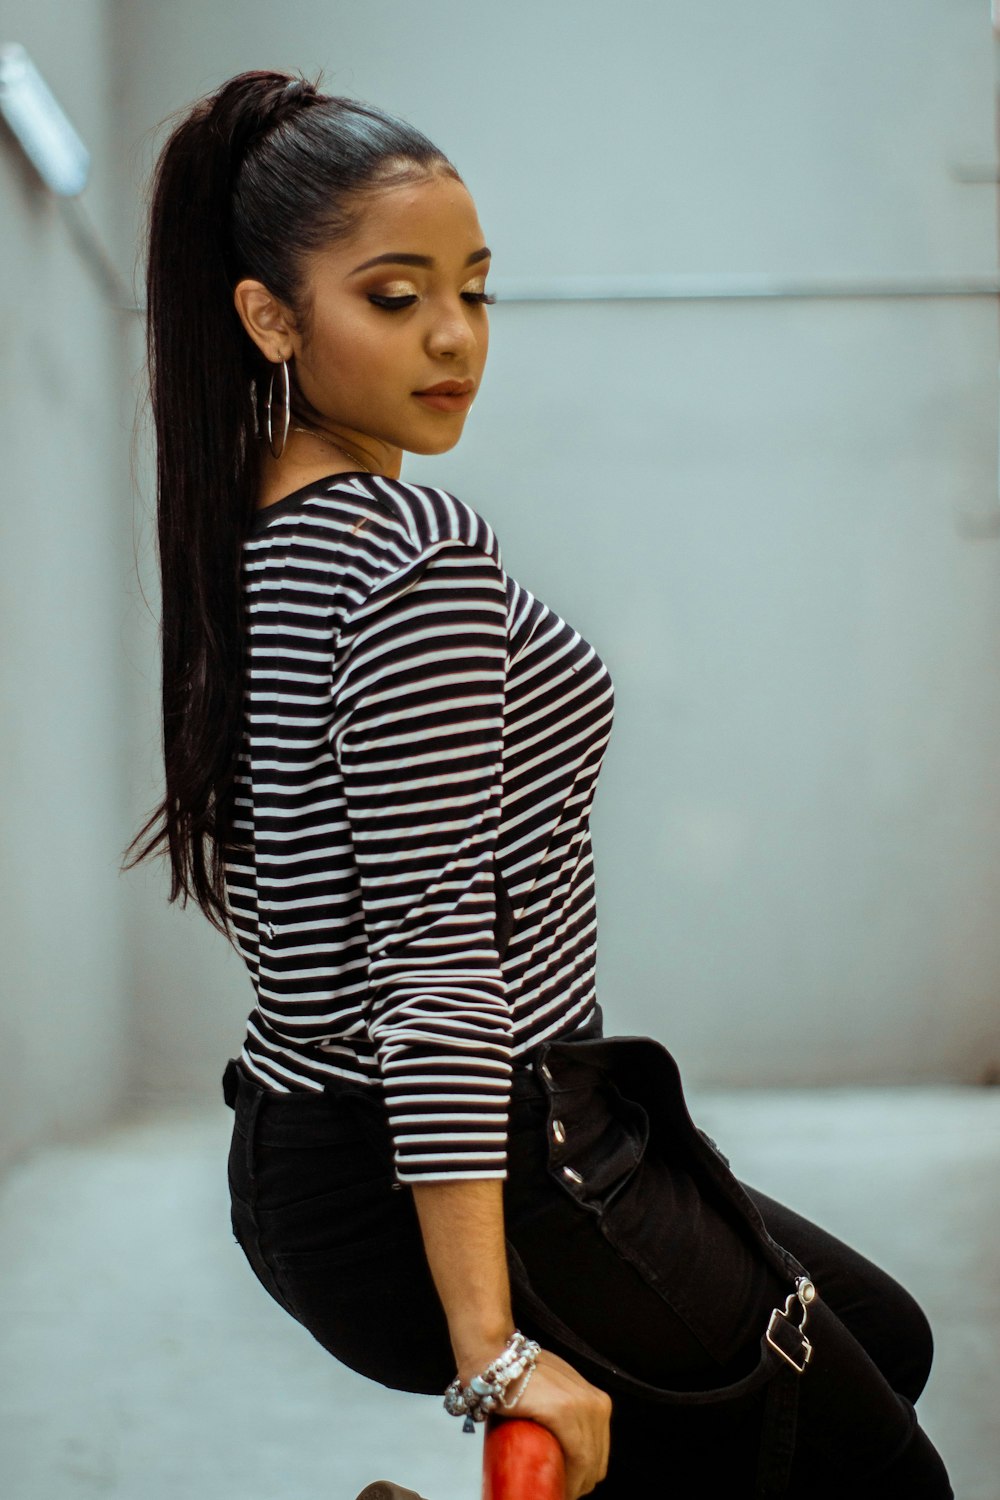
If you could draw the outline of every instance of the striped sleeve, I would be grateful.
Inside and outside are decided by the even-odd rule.
[[[496,902],[493,865],[501,807],[504,704],[507,651],[505,577],[493,557],[463,542],[445,538],[429,545],[403,580],[379,589],[355,616],[335,688],[338,713],[330,738],[340,766],[363,908],[368,950],[368,1032],[375,1045],[386,1098],[398,1182],[506,1177],[506,1144],[513,1029],[495,940]]]

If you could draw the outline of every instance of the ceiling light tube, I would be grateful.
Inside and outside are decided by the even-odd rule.
[[[51,191],[61,196],[73,197],[84,191],[89,171],[90,155],[83,143],[25,50],[19,43],[0,46],[0,112],[38,173]]]

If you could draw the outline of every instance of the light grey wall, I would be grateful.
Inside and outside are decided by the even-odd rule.
[[[10,1159],[40,1140],[70,1135],[114,1114],[125,1092],[129,1016],[124,889],[117,876],[127,825],[122,795],[125,765],[122,741],[126,643],[123,627],[130,517],[119,379],[120,320],[76,250],[55,204],[4,130],[0,148],[0,458],[4,480],[0,532],[0,758],[3,788],[0,807],[0,1159]],[[0,2],[0,42],[21,42],[30,53],[93,153],[95,174],[85,197],[96,221],[106,222],[115,188],[110,163],[111,114],[108,19],[104,0],[82,0],[70,8],[53,0],[38,0],[30,7]]]
[[[597,645],[617,682],[617,721],[595,808],[602,996],[610,1030],[652,1031],[699,1081],[760,1082],[974,1077],[1000,1054],[1000,788],[996,774],[1000,711],[995,303],[985,299],[497,305],[490,372],[461,447],[444,459],[409,461],[403,476],[451,487],[495,524],[509,568]],[[116,8],[124,177],[123,245],[133,240],[158,120],[244,67],[326,68],[326,88],[372,99],[412,119],[450,152],[476,196],[499,278],[666,272],[781,272],[802,276],[992,272],[997,262],[994,189],[959,177],[994,160],[993,42],[981,0],[844,0],[836,7],[718,0],[713,4],[513,0],[501,10],[441,0],[218,5],[129,3]],[[161,879],[133,883],[142,1085],[168,1092],[216,1088],[221,1063],[239,1044],[251,989],[239,961],[200,917],[166,910]],[[145,806],[155,772],[153,720],[140,729],[133,796]],[[132,675],[138,723],[151,700],[152,662]]]

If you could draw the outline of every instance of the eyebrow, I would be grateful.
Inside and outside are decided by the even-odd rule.
[[[358,266],[348,274],[353,275],[378,264],[397,264],[431,268],[435,265],[433,258],[417,254],[402,252],[389,252],[374,257]],[[489,248],[485,246],[470,254],[464,265],[470,266],[492,256]]]

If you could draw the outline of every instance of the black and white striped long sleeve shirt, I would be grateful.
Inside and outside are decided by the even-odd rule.
[[[235,826],[225,863],[228,906],[256,994],[241,1055],[249,1072],[270,1090],[318,1090],[342,1077],[384,1089],[398,1182],[505,1177],[509,1076],[519,1056],[543,1040],[575,1032],[595,1010],[596,910],[589,816],[613,714],[613,687],[606,667],[582,636],[506,573],[492,528],[476,512],[443,490],[354,473],[323,480],[256,512],[242,552],[247,656]]]

